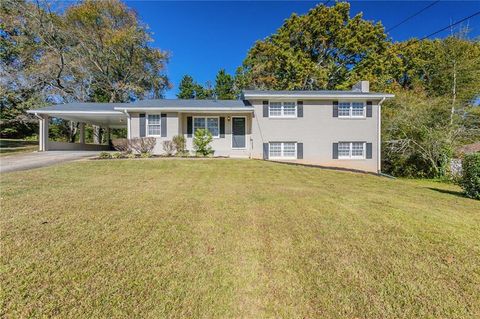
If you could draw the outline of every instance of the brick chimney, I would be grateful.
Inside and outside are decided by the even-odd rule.
[[[366,93],[370,92],[369,91],[369,81],[359,81],[359,82],[352,86],[352,91]]]

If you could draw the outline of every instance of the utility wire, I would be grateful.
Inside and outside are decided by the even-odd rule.
[[[480,11],[479,11],[475,13],[454,23],[447,26],[426,36],[418,40],[420,41],[428,38],[441,32],[459,24],[475,16],[480,15]]]
[[[387,33],[390,31],[391,31],[404,23],[415,17],[425,11],[439,2],[441,1],[439,0],[431,3],[430,4],[414,14],[406,18],[392,27],[386,30],[386,34]]]

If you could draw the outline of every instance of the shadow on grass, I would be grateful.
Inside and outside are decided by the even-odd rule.
[[[431,187],[428,187],[428,189],[442,193],[447,194],[448,194],[464,198],[467,198],[464,193],[460,191],[456,191],[444,189]]]

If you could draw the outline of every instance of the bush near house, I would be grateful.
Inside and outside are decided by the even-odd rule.
[[[210,144],[211,143],[213,139],[212,135],[209,130],[203,129],[199,129],[195,131],[194,136],[193,145],[194,143],[194,151],[195,149],[197,155],[206,156],[212,155],[214,152]]]
[[[187,153],[186,146],[186,139],[184,136],[180,135],[177,135],[173,137],[172,142],[174,143],[177,154],[177,155],[182,156],[186,154]]]
[[[460,183],[465,192],[466,196],[472,198],[476,199],[480,199],[480,153],[473,153],[465,156],[462,164],[463,168],[462,178]]]
[[[131,150],[129,143],[129,140],[125,138],[121,138],[123,139],[116,139],[112,140],[113,147],[118,151],[122,153],[128,153],[132,152],[132,148]]]
[[[151,154],[156,143],[156,138],[152,137],[143,137],[139,138],[134,138],[129,140],[129,147],[134,151],[138,153],[142,154],[146,153]]]
[[[171,156],[176,152],[176,148],[174,142],[172,141],[170,141],[166,140],[168,141],[163,141],[162,145],[163,149],[165,152],[167,156]]]

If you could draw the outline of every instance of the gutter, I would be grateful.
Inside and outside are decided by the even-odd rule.
[[[248,94],[243,97],[248,100],[259,98],[271,99],[282,98],[287,98],[307,100],[311,100],[326,99],[326,100],[349,99],[355,100],[356,99],[375,99],[380,98],[384,99],[388,98],[392,98],[395,96],[392,94],[374,94],[366,95],[368,94],[363,95],[359,94],[355,95],[356,94],[330,95],[313,95],[291,94]]]

